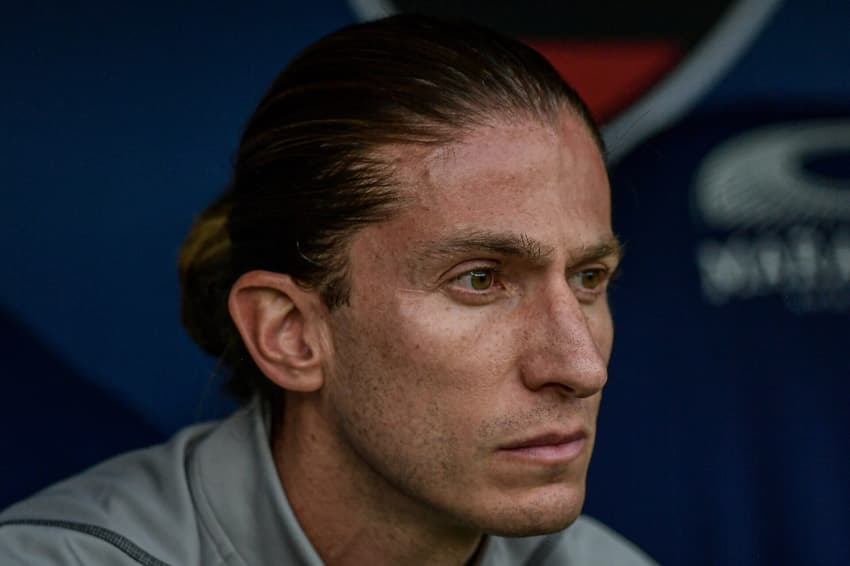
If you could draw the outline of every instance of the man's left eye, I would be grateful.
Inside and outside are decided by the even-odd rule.
[[[587,269],[578,273],[581,287],[588,290],[594,290],[601,286],[604,282],[606,277],[606,272],[602,269]]]

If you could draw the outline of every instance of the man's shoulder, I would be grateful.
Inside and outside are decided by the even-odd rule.
[[[481,566],[496,566],[511,564],[525,564],[539,566],[558,566],[562,565],[579,566],[656,566],[656,562],[636,546],[621,535],[598,521],[583,514],[569,528],[562,532],[543,536],[520,538],[499,538],[495,540],[493,551]]]
[[[160,566],[168,563],[160,559],[173,554],[168,542],[181,534],[190,536],[198,531],[188,479],[186,462],[194,444],[206,435],[212,425],[197,425],[183,430],[165,444],[125,454],[102,463],[80,474],[50,487],[0,512],[0,564],[148,564]]]

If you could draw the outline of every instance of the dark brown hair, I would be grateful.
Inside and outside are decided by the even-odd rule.
[[[243,272],[258,269],[287,273],[306,287],[318,290],[331,310],[345,303],[348,295],[346,241],[360,226],[387,218],[399,204],[390,164],[382,162],[378,149],[389,144],[444,144],[460,139],[465,132],[500,119],[533,119],[552,124],[566,108],[581,116],[602,151],[601,137],[583,102],[541,55],[517,41],[475,25],[407,15],[351,26],[326,36],[302,52],[278,76],[246,125],[236,156],[233,175],[227,190],[196,220],[182,248],[179,265],[182,294],[182,322],[195,341],[229,370],[231,391],[244,399],[257,390],[271,393],[271,383],[262,376],[245,349],[226,309],[230,287]]]

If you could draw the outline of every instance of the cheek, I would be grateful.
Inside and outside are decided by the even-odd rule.
[[[375,305],[364,305],[358,312],[371,314],[367,319],[349,321],[338,329],[339,341],[337,352],[341,364],[349,367],[349,385],[364,402],[380,406],[385,426],[400,428],[428,428],[427,434],[451,435],[475,433],[477,422],[483,420],[483,413],[494,406],[499,386],[510,373],[513,338],[507,324],[493,324],[486,310],[463,308],[445,304],[440,296],[402,292],[391,301],[384,301],[380,308]]]
[[[395,303],[386,302],[380,310],[358,310],[370,314],[367,320],[341,320],[335,329],[335,364],[327,399],[339,434],[360,458],[385,477],[413,492],[427,493],[438,499],[449,493],[472,489],[465,478],[476,466],[486,448],[486,425],[500,406],[498,385],[510,365],[506,347],[500,350],[494,343],[509,337],[482,330],[475,315],[464,316],[455,309],[435,304],[432,297],[407,297]]]
[[[517,336],[503,314],[491,307],[473,308],[452,304],[441,296],[433,296],[423,299],[405,297],[400,303],[393,337],[403,360],[407,359],[421,371],[428,374],[427,386],[433,387],[435,392],[458,402],[474,402],[478,396],[490,396],[510,370]]]

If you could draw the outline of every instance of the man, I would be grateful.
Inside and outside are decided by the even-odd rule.
[[[0,520],[0,557],[3,564],[584,564],[652,564],[640,551],[598,523],[580,515],[613,332],[605,291],[621,252],[610,223],[609,190],[599,134],[580,99],[538,54],[514,41],[478,27],[414,17],[397,17],[340,30],[307,49],[280,74],[245,129],[228,191],[197,220],[182,252],[183,319],[191,335],[230,369],[232,389],[248,398],[246,408],[222,423],[185,429],[168,444],[114,459],[6,511]]]

